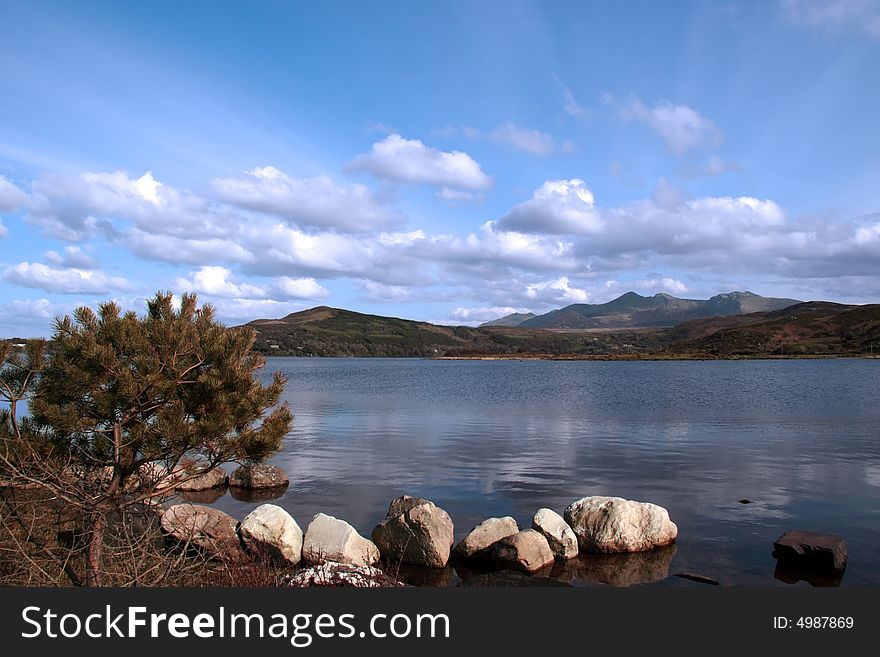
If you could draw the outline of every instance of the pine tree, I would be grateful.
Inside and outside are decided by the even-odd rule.
[[[183,294],[178,310],[169,291],[149,300],[146,314],[122,313],[115,303],[101,304],[97,313],[86,307],[77,309],[73,316],[56,320],[50,351],[39,373],[30,402],[31,421],[26,431],[6,432],[5,469],[33,484],[41,485],[69,503],[83,507],[89,529],[85,584],[100,585],[105,530],[109,519],[130,507],[170,492],[181,478],[198,474],[191,470],[182,470],[183,463],[197,462],[199,473],[226,462],[258,462],[279,449],[293,422],[288,404],[279,402],[286,380],[277,372],[266,386],[255,376],[266,360],[252,351],[256,333],[250,328],[228,328],[217,321],[211,305],[198,306],[195,294]]]

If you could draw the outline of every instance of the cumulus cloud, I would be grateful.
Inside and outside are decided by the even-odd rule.
[[[68,241],[79,241],[97,234],[113,240],[119,235],[113,221],[120,219],[132,222],[142,231],[157,234],[196,236],[214,235],[231,230],[240,217],[215,206],[210,201],[188,193],[183,193],[156,180],[150,171],[135,179],[124,172],[119,171],[110,173],[51,174],[32,182],[33,193],[27,204],[29,222],[42,228],[49,236]]]
[[[211,305],[215,307],[218,317],[224,321],[234,320],[249,321],[260,318],[267,318],[271,319],[283,317],[291,313],[303,310],[306,306],[305,304],[287,301],[281,301],[273,299],[234,299],[220,298],[211,301]]]
[[[663,139],[668,149],[675,155],[682,155],[692,150],[711,148],[719,145],[722,140],[722,133],[714,123],[686,105],[676,105],[666,102],[661,102],[649,109],[638,99],[634,99],[620,108],[620,116],[626,121],[638,121],[647,125]]]
[[[379,142],[374,143],[369,153],[358,156],[347,165],[346,169],[350,171],[364,171],[377,177],[399,182],[418,184],[422,183],[454,189],[480,190],[490,188],[493,180],[483,172],[479,164],[469,154],[459,151],[445,152],[425,145],[419,140],[405,139],[395,132]]]
[[[5,314],[13,315],[26,318],[51,319],[58,315],[59,305],[52,302],[46,298],[40,298],[29,300],[13,300],[4,306]]]
[[[309,277],[296,278],[288,276],[277,277],[270,285],[258,285],[234,281],[232,270],[221,266],[212,265],[202,267],[192,273],[189,278],[177,278],[175,282],[176,288],[182,291],[196,292],[202,295],[225,299],[252,300],[269,299],[274,301],[297,299],[318,299],[327,297],[330,293],[313,278]]]
[[[528,309],[509,306],[494,306],[488,307],[485,306],[481,307],[457,307],[449,314],[449,319],[452,323],[469,326],[473,326],[477,325],[516,313],[529,313]]]
[[[880,0],[782,0],[781,4],[783,16],[791,23],[797,26],[843,32],[861,32],[873,38],[880,38]]]
[[[356,286],[360,291],[363,299],[373,302],[401,302],[408,301],[411,297],[411,293],[409,289],[401,285],[388,285],[367,279],[357,281]]]
[[[98,268],[98,263],[80,247],[75,245],[69,245],[64,248],[62,253],[52,250],[45,252],[45,261],[52,265],[59,267],[85,270]]]
[[[500,230],[533,233],[566,234],[585,234],[598,232],[604,229],[603,222],[595,207],[594,196],[583,181],[579,179],[546,181],[539,189],[535,191],[530,199],[514,207],[509,213],[498,220],[497,226]]]
[[[590,293],[585,289],[572,286],[568,277],[564,276],[555,279],[529,284],[526,289],[525,297],[541,305],[556,304],[588,303],[591,297]]]
[[[276,215],[285,218],[298,225],[322,228],[334,228],[351,232],[367,232],[400,224],[403,220],[399,214],[383,207],[375,200],[367,187],[359,184],[339,186],[326,176],[307,178],[294,178],[271,166],[265,166],[248,171],[237,177],[217,178],[213,184],[219,199],[240,207]]]
[[[409,256],[424,262],[433,262],[457,273],[465,273],[469,276],[503,276],[512,269],[531,271],[564,271],[577,269],[579,263],[573,256],[573,243],[557,237],[500,230],[491,221],[483,224],[478,232],[469,233],[465,238],[449,235],[436,235],[416,243],[408,251]]]
[[[665,178],[660,178],[651,197],[653,202],[660,207],[667,208],[674,208],[680,206],[687,198],[687,194]]]
[[[314,278],[308,277],[295,278],[286,276],[283,276],[276,279],[273,286],[274,296],[279,296],[286,299],[297,299],[312,300],[323,299],[329,297],[329,291],[318,283]]]
[[[0,174],[0,212],[12,212],[25,203],[27,196],[23,191],[5,177]]]
[[[227,308],[230,317],[272,316],[298,306],[295,300],[321,299],[330,294],[322,284],[328,279],[349,279],[362,300],[396,303],[424,297],[416,288],[430,288],[434,301],[446,293],[464,308],[527,306],[536,311],[570,303],[604,299],[611,291],[596,282],[623,277],[644,289],[680,294],[686,287],[701,294],[718,282],[761,275],[764,280],[785,281],[790,290],[798,280],[819,290],[836,289],[832,281],[860,281],[860,290],[871,290],[880,258],[880,216],[874,215],[847,222],[789,216],[775,201],[747,196],[706,196],[693,199],[663,180],[650,198],[605,208],[581,179],[548,180],[509,212],[464,235],[414,230],[343,231],[334,227],[304,227],[258,209],[234,209],[221,200],[179,191],[147,174],[137,177],[115,173],[84,176],[46,176],[30,186],[63,218],[78,216],[82,222],[63,224],[73,231],[109,224],[107,248],[126,249],[144,259],[191,267],[180,286],[199,291]],[[54,291],[103,294],[112,289],[125,289],[125,280],[99,272],[86,247],[72,245],[46,254],[45,264],[23,262],[2,272],[3,281]],[[26,212],[33,212],[32,197],[27,198]]]
[[[637,289],[650,293],[665,293],[677,296],[688,293],[690,291],[686,284],[676,278],[665,277],[661,278],[653,278],[636,281],[635,286]]]
[[[50,292],[65,294],[79,294],[84,293],[105,294],[113,290],[124,290],[130,288],[127,280],[121,277],[111,276],[99,271],[70,268],[56,268],[40,263],[22,262],[5,270],[1,276],[4,281],[25,287],[41,289]]]
[[[232,270],[220,266],[204,266],[191,274],[190,278],[176,278],[175,287],[181,291],[198,293],[211,296],[229,298],[260,298],[268,296],[266,290],[262,287],[245,283],[236,283],[231,280]]]

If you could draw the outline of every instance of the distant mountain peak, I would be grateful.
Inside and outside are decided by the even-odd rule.
[[[689,320],[720,316],[729,316],[776,310],[800,303],[798,300],[763,297],[748,291],[735,291],[716,295],[707,300],[679,298],[665,293],[657,293],[650,297],[643,296],[631,290],[605,304],[573,304],[526,321],[520,325],[524,328],[583,329],[615,329],[670,326]]]

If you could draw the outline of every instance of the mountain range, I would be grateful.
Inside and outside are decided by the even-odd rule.
[[[563,329],[616,329],[672,326],[688,320],[720,316],[726,316],[778,310],[800,303],[795,299],[763,297],[747,291],[737,291],[716,295],[707,300],[684,299],[661,293],[648,297],[632,292],[628,292],[613,300],[602,304],[574,304],[536,316],[531,313],[511,315],[484,323],[480,327],[495,326],[514,326],[526,328]]]
[[[691,358],[801,356],[857,356],[880,355],[880,305],[849,305],[818,301],[797,303],[778,309],[732,315],[737,306],[741,311],[787,301],[740,294],[714,296],[711,308],[728,313],[686,320],[671,326],[608,327],[609,307],[620,315],[626,314],[622,308],[640,307],[628,311],[642,321],[659,321],[656,306],[666,307],[666,322],[676,304],[663,302],[662,298],[625,295],[607,305],[590,319],[607,318],[599,328],[537,328],[521,325],[477,327],[433,325],[429,323],[367,314],[323,306],[290,314],[284,318],[255,320],[247,324],[257,332],[254,350],[269,356],[324,356],[562,358]],[[685,302],[682,314],[712,312],[705,307],[694,309],[692,300],[676,300]]]

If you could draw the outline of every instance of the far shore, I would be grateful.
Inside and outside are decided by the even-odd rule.
[[[868,356],[856,354],[809,354],[787,355],[742,355],[674,354],[602,354],[598,355],[584,354],[509,354],[446,356],[361,356],[341,355],[323,356],[315,355],[299,356],[288,354],[269,354],[262,352],[265,357],[298,359],[307,358],[348,358],[365,360],[380,359],[404,360],[409,359],[451,361],[630,361],[687,361],[752,360],[825,360],[840,359],[879,360],[880,356]]]

